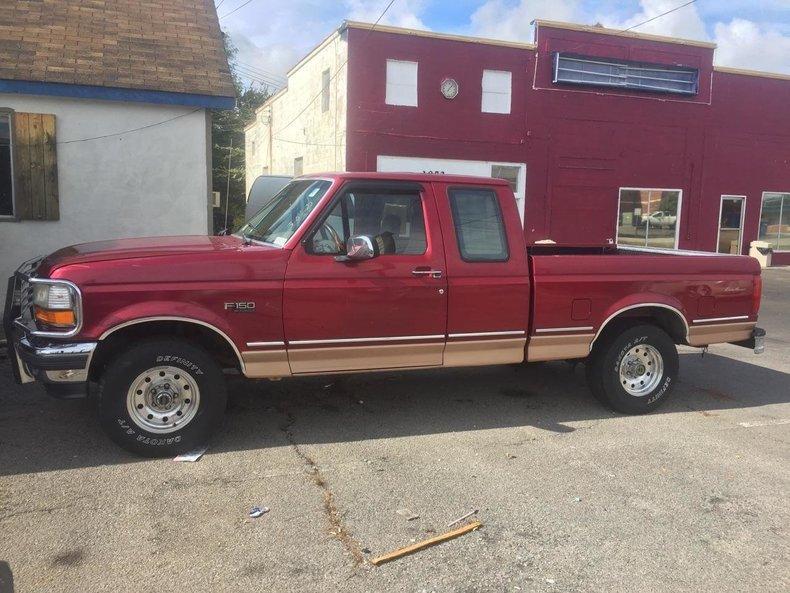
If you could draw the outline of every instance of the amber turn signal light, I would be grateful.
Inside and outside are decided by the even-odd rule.
[[[75,315],[73,310],[50,310],[35,306],[34,311],[36,321],[50,326],[61,327],[72,327],[76,325]]]

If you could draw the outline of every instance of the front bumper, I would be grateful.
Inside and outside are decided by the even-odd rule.
[[[97,346],[97,342],[68,342],[33,335],[29,327],[23,320],[23,298],[21,294],[21,279],[31,266],[37,265],[39,260],[32,260],[25,263],[16,274],[9,279],[5,306],[3,316],[3,327],[7,340],[7,348],[13,376],[16,382],[22,384],[38,380],[42,382],[50,395],[62,398],[86,397],[87,393],[88,373],[92,356]]]

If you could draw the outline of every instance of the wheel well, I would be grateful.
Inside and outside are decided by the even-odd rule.
[[[672,339],[675,344],[685,344],[687,339],[687,327],[679,312],[663,307],[647,305],[625,310],[608,320],[593,342],[592,347],[604,337],[622,331],[624,327],[643,323],[657,326],[664,330]]]
[[[174,320],[152,320],[123,327],[113,332],[106,338],[100,341],[91,361],[89,375],[90,380],[98,380],[107,364],[118,354],[131,344],[144,339],[155,338],[175,338],[189,341],[202,347],[215,359],[222,368],[234,368],[241,371],[239,358],[235,350],[224,336],[211,328],[196,323]]]

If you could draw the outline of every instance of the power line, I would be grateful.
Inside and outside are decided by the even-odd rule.
[[[284,83],[259,74],[243,66],[237,64],[235,67],[235,71],[242,74],[246,75],[248,78],[252,78],[276,87],[284,86]]]
[[[247,0],[232,10],[217,18],[220,20],[236,12],[247,5],[251,3],[253,0]]]
[[[270,71],[265,70],[259,67],[236,60],[236,63],[245,67],[251,70],[272,78],[277,79],[281,79],[284,83],[287,80],[285,76],[278,75]]]
[[[215,7],[215,9],[219,9],[225,1],[226,0],[220,0],[220,1]]]
[[[308,107],[322,95],[323,89],[313,96],[313,97],[288,123],[276,132],[279,133],[286,129],[298,119],[308,108]],[[393,4],[394,4],[395,0],[390,0],[385,8],[367,32],[366,36],[363,38],[362,43],[366,41],[375,28]],[[330,77],[329,82],[330,83],[336,78],[339,73],[348,62],[348,56],[341,65],[336,70],[334,74]],[[272,136],[274,136],[274,132],[272,131]]]
[[[197,112],[204,109],[200,107],[190,111],[167,119],[162,121],[131,129],[113,133],[78,139],[62,141],[57,141],[56,144],[67,144],[83,142],[107,138],[132,133],[162,125]]]
[[[653,21],[694,3],[698,0],[692,0],[684,4],[671,9],[663,13],[651,18],[632,26],[622,30],[621,32],[626,32],[636,28]]]

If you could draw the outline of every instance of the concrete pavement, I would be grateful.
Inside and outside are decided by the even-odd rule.
[[[713,347],[703,358],[695,349],[681,349],[681,379],[671,399],[658,413],[640,417],[619,416],[604,409],[587,393],[582,368],[556,363],[513,367],[376,374],[249,383],[234,379],[226,424],[202,460],[194,464],[135,458],[114,446],[99,430],[89,401],[52,401],[39,386],[18,387],[11,382],[7,361],[0,361],[0,591],[33,592],[156,591],[711,591],[777,591],[790,589],[790,505],[790,270],[766,271],[761,325],[769,332],[764,356],[731,345]],[[476,507],[483,529],[378,568],[364,559],[444,531],[449,521]],[[271,507],[270,513],[253,520],[246,513],[253,504]],[[418,517],[408,521],[403,509]]]

